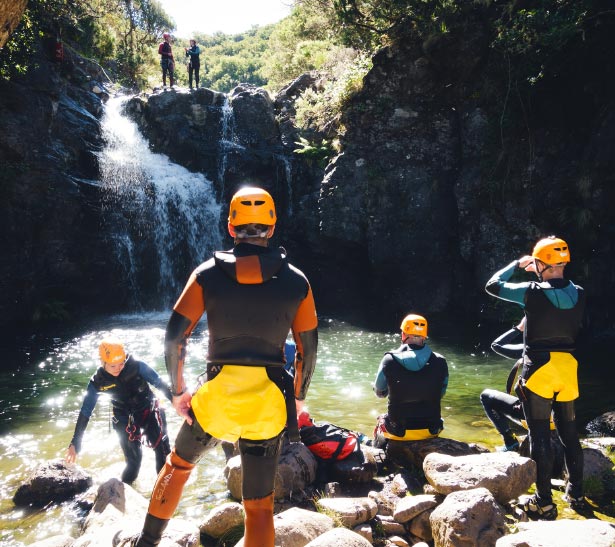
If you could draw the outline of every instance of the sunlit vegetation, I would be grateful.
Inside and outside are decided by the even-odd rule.
[[[152,70],[157,60],[152,54],[152,46],[157,43],[163,31],[174,26],[173,22],[156,0],[63,0],[30,0],[21,22],[0,53],[0,78],[11,79],[37,67],[44,56],[52,57],[56,43],[62,43],[66,53],[72,50],[101,64],[115,80],[124,85],[137,88],[145,84],[147,72]]]

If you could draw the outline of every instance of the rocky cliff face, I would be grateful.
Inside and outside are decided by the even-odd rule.
[[[607,331],[613,319],[605,301],[613,297],[611,279],[613,223],[609,219],[608,203],[613,203],[613,186],[615,111],[607,90],[613,88],[613,72],[596,71],[597,58],[585,70],[571,65],[569,74],[561,74],[558,86],[547,82],[506,112],[499,111],[510,83],[498,57],[489,46],[489,28],[477,10],[465,24],[472,32],[453,32],[421,42],[411,37],[410,28],[400,28],[394,44],[378,52],[362,89],[343,114],[342,152],[330,162],[324,174],[297,156],[280,185],[281,161],[291,157],[297,135],[293,123],[294,101],[307,86],[317,87],[315,78],[305,74],[280,93],[273,104],[256,88],[238,87],[226,101],[206,90],[193,94],[162,93],[138,104],[140,123],[155,144],[179,161],[209,174],[224,200],[243,182],[256,182],[273,192],[283,213],[279,232],[320,293],[324,311],[344,316],[352,310],[378,310],[378,317],[397,318],[412,309],[432,315],[463,316],[468,324],[481,319],[513,321],[518,317],[516,308],[495,303],[483,292],[485,282],[494,271],[531,250],[534,240],[554,232],[568,240],[574,253],[569,276],[589,290],[591,323],[596,330]],[[218,117],[213,127],[219,127],[223,109],[228,106],[234,133],[223,161],[215,137],[197,121]],[[505,116],[514,120],[502,127]]]
[[[97,152],[102,147],[99,120],[103,110],[101,98],[92,89],[100,90],[102,76],[94,66],[69,53],[62,65],[53,64],[41,54],[40,67],[27,77],[11,83],[0,81],[0,189],[0,230],[3,246],[0,262],[0,313],[3,325],[11,326],[46,319],[62,320],[87,306],[97,309],[106,308],[102,295],[110,293],[115,281],[107,261],[110,251],[104,233],[100,233],[101,217],[100,196],[97,184],[98,168]]]
[[[537,85],[530,97],[510,99],[521,131],[499,125],[504,116],[500,102],[510,83],[501,59],[488,46],[488,28],[477,13],[474,20],[467,21],[467,33],[458,32],[420,43],[401,28],[397,42],[377,53],[363,88],[344,115],[343,152],[329,164],[320,194],[321,236],[341,247],[361,247],[372,276],[368,287],[378,304],[398,317],[407,310],[461,314],[466,318],[505,318],[514,306],[497,306],[483,292],[484,283],[494,271],[530,251],[534,240],[556,232],[571,244],[573,262],[569,268],[570,277],[588,289],[590,323],[595,332],[608,332],[614,321],[606,301],[613,301],[613,224],[609,210],[614,200],[615,139],[614,70],[610,66],[599,43],[607,44],[607,33],[595,40],[597,44],[554,80]]]
[[[291,259],[308,274],[318,296],[320,313],[344,317],[356,310],[394,330],[400,316],[410,310],[459,317],[469,326],[480,318],[513,320],[513,306],[496,306],[483,292],[484,283],[497,268],[528,252],[534,239],[554,232],[568,240],[573,251],[570,277],[588,289],[590,326],[596,335],[612,329],[614,231],[610,208],[614,201],[615,137],[614,70],[600,40],[557,77],[535,87],[530,98],[500,101],[511,92],[506,68],[489,47],[489,29],[478,14],[466,24],[473,32],[454,32],[420,43],[402,27],[396,40],[377,54],[362,89],[343,114],[342,152],[324,169],[295,154],[294,101],[306,87],[319,88],[314,75],[303,75],[271,100],[261,89],[240,85],[228,97],[204,88],[192,93],[175,89],[132,99],[126,108],[156,150],[211,179],[223,204],[241,183],[261,184],[275,195],[281,218],[274,243],[286,245]],[[116,307],[122,307],[124,285],[108,238],[100,230],[103,209],[97,181],[101,100],[92,93],[94,76],[73,62],[60,70],[49,66],[26,81],[0,85],[0,158],[3,164],[1,231],[9,237],[0,265],[5,300],[1,310],[6,321],[56,313],[67,303],[86,302],[91,312],[108,305],[92,301],[115,288],[121,292]]]

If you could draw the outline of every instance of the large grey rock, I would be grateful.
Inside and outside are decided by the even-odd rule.
[[[275,540],[275,547],[304,547],[312,540],[320,536],[334,527],[333,519],[323,514],[294,507],[274,516]],[[243,537],[234,547],[243,547],[244,543]]]
[[[598,496],[615,493],[615,466],[610,458],[607,454],[607,448],[596,443],[596,448],[583,448],[584,470],[584,480],[592,486],[588,486],[586,494],[591,495],[593,494]],[[615,446],[615,441],[609,446]]]
[[[519,522],[518,527],[518,532],[498,539],[495,547],[582,547],[586,546],[597,547],[612,547],[615,543],[615,525],[595,519],[586,520],[560,520],[549,522],[545,521],[527,522]]]
[[[500,503],[504,504],[526,492],[535,480],[536,474],[536,465],[534,461],[520,456],[514,452],[506,452],[454,457],[436,453],[430,455],[425,458],[423,469],[429,484],[442,494],[449,494],[456,491],[483,487],[487,488]]]
[[[107,546],[128,547],[131,540],[141,531],[149,502],[131,487],[117,479],[110,479],[99,487],[97,496],[93,507],[85,521],[83,535],[76,540],[73,547],[94,547]],[[171,519],[168,526],[163,535],[160,547],[196,547],[199,542],[199,528],[194,524],[182,519]]]
[[[396,521],[402,523],[408,522],[424,511],[435,508],[438,503],[437,496],[425,494],[423,495],[407,496],[399,500],[395,507],[395,510],[393,516]]]
[[[398,465],[405,468],[414,467],[422,468],[423,462],[427,455],[435,452],[453,456],[459,456],[484,453],[489,452],[487,449],[472,443],[471,444],[451,439],[438,437],[419,441],[388,441],[386,449],[386,454],[389,459]]]
[[[214,538],[220,538],[230,530],[243,524],[245,513],[242,504],[232,502],[230,503],[225,503],[212,509],[205,518],[199,527],[200,531],[205,534]]]
[[[353,527],[368,521],[375,517],[377,513],[377,504],[371,499],[367,497],[361,498],[320,498],[316,503],[319,508],[328,512],[335,514],[341,521],[344,526]]]
[[[471,547],[495,545],[496,540],[506,534],[505,516],[503,511],[489,491],[485,488],[478,488],[471,490],[453,492],[446,497],[443,503],[436,508],[430,515],[430,521],[435,547]]]
[[[371,547],[372,543],[360,535],[352,531],[345,528],[334,528],[308,543],[305,547],[338,547],[342,546],[347,547]]]
[[[588,422],[586,426],[586,431],[591,435],[598,435],[606,437],[615,437],[615,410],[604,413]]]
[[[408,524],[408,531],[414,536],[426,541],[432,541],[433,537],[431,526],[431,514],[434,509],[429,509],[414,517]]]
[[[15,505],[22,506],[30,505],[41,508],[51,502],[61,502],[72,498],[76,495],[85,491],[92,485],[92,477],[85,472],[82,468],[76,465],[68,465],[62,460],[55,460],[41,463],[17,490],[13,498]]]

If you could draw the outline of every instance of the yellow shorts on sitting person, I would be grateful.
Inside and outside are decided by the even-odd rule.
[[[429,439],[438,437],[439,433],[435,434],[431,433],[429,429],[408,429],[402,437],[394,435],[389,432],[385,430],[382,433],[384,437],[391,440],[404,441],[412,441]]]

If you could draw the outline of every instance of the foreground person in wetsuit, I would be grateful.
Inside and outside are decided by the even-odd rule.
[[[380,363],[374,385],[374,390],[377,396],[383,398],[388,396],[388,413],[380,417],[376,428],[375,445],[382,447],[387,440],[400,441],[420,440],[437,437],[444,427],[441,417],[441,400],[446,391],[448,383],[448,366],[443,356],[433,352],[426,342],[428,327],[427,321],[423,316],[412,314],[405,317],[401,325],[401,345],[398,349],[386,353]]]
[[[557,509],[553,502],[550,483],[553,457],[550,440],[549,423],[552,410],[556,428],[565,450],[565,461],[569,476],[565,498],[574,510],[584,505],[583,486],[583,456],[576,427],[574,400],[579,396],[577,376],[577,361],[572,355],[584,312],[585,298],[583,289],[564,278],[564,267],[571,261],[567,242],[554,236],[537,241],[531,256],[524,256],[494,274],[486,286],[486,291],[495,297],[524,306],[526,322],[524,333],[525,352],[522,370],[516,391],[521,400],[529,428],[531,456],[537,463],[536,495],[520,499],[520,507],[533,519],[552,520],[557,517]],[[513,275],[522,270],[535,273],[539,281],[513,283],[509,281]]]
[[[127,356],[124,346],[118,339],[106,338],[99,345],[101,365],[89,381],[70,445],[65,458],[67,463],[74,463],[81,449],[82,439],[92,413],[101,393],[106,393],[111,396],[113,411],[113,426],[118,435],[126,463],[121,479],[126,483],[131,483],[137,478],[142,462],[142,436],[155,452],[157,473],[161,469],[170,450],[165,414],[156,397],[150,388],[149,384],[161,390],[169,400],[172,400],[170,389],[155,371],[142,361],[138,361],[131,355]]]
[[[245,513],[244,547],[274,547],[274,482],[283,431],[287,423],[290,439],[299,441],[296,413],[305,398],[315,366],[317,343],[317,317],[311,288],[303,273],[287,262],[285,250],[267,247],[275,228],[276,216],[273,198],[261,188],[243,188],[232,197],[227,227],[235,244],[232,250],[215,252],[213,258],[202,264],[193,272],[175,306],[167,327],[165,341],[165,358],[172,386],[174,407],[185,420],[180,429],[173,449],[154,487],[142,532],[135,544],[140,547],[157,545],[179,502],[183,487],[204,451],[221,441],[238,442],[242,463],[242,494]],[[183,373],[187,339],[205,311],[207,315],[209,334],[206,380],[192,395],[187,389]],[[294,379],[285,369],[284,347],[290,329],[296,344]]]

